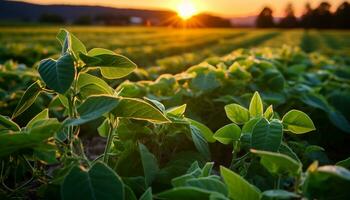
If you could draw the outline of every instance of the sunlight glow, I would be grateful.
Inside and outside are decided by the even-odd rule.
[[[190,0],[182,0],[178,6],[177,7],[177,12],[180,17],[184,20],[186,20],[190,18],[198,12],[194,3]]]

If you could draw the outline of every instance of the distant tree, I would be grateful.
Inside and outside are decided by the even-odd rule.
[[[81,25],[91,25],[92,23],[92,18],[90,16],[86,15],[85,16],[81,16],[77,18],[74,22],[74,24]]]
[[[39,22],[43,23],[58,24],[64,24],[65,22],[64,18],[63,17],[59,15],[53,14],[51,14],[45,13],[41,15],[39,19]]]
[[[275,23],[274,25],[273,13],[272,9],[268,7],[264,7],[260,14],[258,16],[256,20],[256,26],[260,28],[269,28],[274,27]]]
[[[294,28],[298,27],[298,21],[296,17],[295,18],[294,8],[292,4],[290,2],[287,6],[285,10],[285,17],[280,20],[279,26],[283,28]]]
[[[302,27],[308,29],[313,27],[312,20],[313,22],[314,12],[310,4],[311,3],[306,3],[305,8],[304,14],[302,15],[300,24],[301,24]]]
[[[338,7],[335,13],[335,19],[334,17],[336,28],[343,29],[350,29],[350,5],[349,3],[345,1]]]
[[[334,24],[333,23],[333,16],[330,10],[331,6],[332,5],[327,2],[325,1],[326,2],[321,2],[319,6],[313,11],[314,13],[312,17],[312,23],[313,27],[320,29],[323,29],[332,28]]]

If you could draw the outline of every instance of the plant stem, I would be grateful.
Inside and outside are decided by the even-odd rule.
[[[280,189],[281,175],[278,175],[277,184],[276,183],[277,187],[276,185],[277,188],[275,189]]]
[[[110,147],[112,143],[113,139],[113,132],[115,127],[117,127],[114,125],[118,123],[118,117],[115,121],[111,119],[110,118],[109,127],[107,141],[104,152],[103,158],[103,162],[107,164],[108,164],[109,155],[108,155]]]

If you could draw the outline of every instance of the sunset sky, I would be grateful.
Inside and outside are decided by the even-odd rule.
[[[208,12],[223,16],[243,16],[256,15],[260,11],[262,7],[266,5],[271,7],[274,11],[275,16],[282,16],[284,9],[285,5],[290,2],[293,3],[296,11],[296,14],[299,15],[303,12],[304,6],[306,2],[310,2],[312,6],[317,6],[322,0],[293,0],[295,1],[287,0],[187,0],[192,3],[198,12]],[[93,5],[110,6],[128,8],[132,8],[167,9],[176,10],[176,9],[182,0],[24,0],[28,2],[44,4],[80,4]],[[331,0],[327,2],[332,3],[334,9],[345,0]]]

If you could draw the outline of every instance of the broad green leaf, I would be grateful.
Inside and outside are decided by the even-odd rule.
[[[0,134],[3,131],[9,131],[7,130],[16,131],[20,131],[20,127],[8,117],[6,116],[0,115]]]
[[[121,78],[128,75],[136,69],[137,65],[124,56],[120,55],[117,54],[112,51],[104,49],[98,48],[94,48],[88,52],[88,55],[82,56],[81,57],[81,58],[85,63],[87,66],[92,67],[99,67],[104,78],[113,79]]]
[[[301,162],[299,158],[296,154],[287,144],[282,142],[278,152],[288,156],[292,158],[298,162]]]
[[[186,110],[186,106],[188,105],[184,104],[183,105],[168,109],[166,112],[168,114],[170,114],[176,116],[180,116],[184,115],[184,114]]]
[[[227,117],[233,122],[237,124],[242,124],[246,123],[249,119],[249,111],[245,108],[237,104],[230,104],[225,106],[225,109]]]
[[[39,113],[33,118],[29,121],[26,127],[26,128],[30,128],[28,129],[32,128],[35,123],[41,120],[48,119],[49,117],[49,110],[47,109],[45,109]]]
[[[204,166],[202,170],[202,172],[201,177],[205,177],[209,176],[212,172],[212,170],[214,166],[214,162],[207,162]]]
[[[201,171],[200,169],[197,169],[192,172],[191,173],[187,172],[188,173],[183,175],[172,179],[171,182],[174,188],[175,187],[179,187],[186,186],[186,182],[191,179],[193,178],[197,178],[196,174],[197,175],[198,175],[202,172]]]
[[[120,102],[117,107],[113,110],[113,113],[118,117],[130,118],[134,119],[143,120],[149,121],[157,123],[165,123],[170,122],[163,114],[162,112],[148,103],[142,100],[134,98],[130,98],[116,97]]]
[[[262,193],[262,200],[266,200],[281,199],[279,200],[286,199],[291,199],[300,198],[300,196],[298,194],[291,192],[283,190],[267,190]]]
[[[148,188],[142,195],[139,200],[153,200],[152,193],[152,188]]]
[[[209,200],[231,200],[229,198],[219,193],[212,193],[209,198]]]
[[[197,121],[187,118],[186,119],[190,124],[191,125],[195,127],[199,130],[201,134],[206,140],[208,142],[212,143],[216,141],[213,137],[214,133],[205,125]]]
[[[272,119],[274,114],[273,107],[271,104],[266,110],[264,114],[264,117],[269,120]]]
[[[209,191],[201,189],[194,187],[178,187],[160,193],[156,195],[157,200],[158,199],[175,200],[203,200],[208,199],[211,193]]]
[[[251,135],[253,131],[255,126],[262,118],[253,118],[251,119],[246,123],[243,125],[242,130],[242,135]]]
[[[31,85],[29,86],[21,98],[14,112],[13,113],[12,118],[16,118],[18,116],[30,107],[35,101],[38,96],[42,90],[38,80]]]
[[[236,200],[259,200],[261,195],[261,193],[258,188],[257,188],[253,185],[252,185],[248,182],[242,177],[234,172],[226,168],[221,166],[220,169],[221,174],[228,189],[229,195],[228,195],[231,199]]]
[[[69,104],[68,99],[67,97],[61,94],[58,94],[58,97],[61,103],[65,108],[69,108]]]
[[[86,54],[87,52],[85,45],[75,36],[71,33],[64,29],[61,29],[57,36],[57,38],[61,44],[62,46],[62,54],[65,54],[67,51],[68,50],[72,52],[76,58],[79,58],[79,54],[80,52]]]
[[[350,124],[349,122],[343,114],[338,111],[333,110],[328,113],[330,121],[338,128],[346,133],[350,133]]]
[[[282,124],[278,121],[273,120],[275,121],[270,122],[263,118],[256,124],[253,130],[251,140],[251,148],[262,150],[277,152],[281,144],[282,140],[283,133]]]
[[[111,169],[106,165],[100,162],[97,162],[88,171],[82,167],[77,166],[73,167],[69,173],[65,178],[62,185],[61,190],[61,195],[63,200],[74,200],[78,199],[91,200],[107,200],[124,199],[125,194],[124,187],[123,183],[120,177]]]
[[[263,116],[263,104],[260,96],[258,92],[255,92],[252,98],[250,103],[249,108],[250,117],[259,117]]]
[[[79,90],[82,92],[86,86],[93,85],[97,86],[102,93],[112,95],[114,94],[114,90],[103,80],[95,76],[85,73],[81,73],[78,78],[77,85]]]
[[[60,162],[56,159],[56,150],[51,150],[45,151],[41,149],[37,150],[34,150],[33,155],[34,157],[45,164],[56,164]]]
[[[61,126],[56,120],[52,120],[42,125],[37,126],[27,131],[18,132],[12,133],[0,134],[0,157],[7,156],[14,153],[24,149],[45,149],[49,148],[52,149],[52,146],[48,145],[47,141],[58,131]]]
[[[164,112],[165,110],[165,106],[160,102],[156,100],[145,97],[144,98],[144,99],[150,102],[157,107],[160,111]],[[124,87],[122,90],[124,91]]]
[[[186,181],[186,186],[196,187],[207,191],[213,192],[217,192],[227,196],[228,192],[226,186],[223,182],[220,181],[220,179],[212,177],[208,176],[210,177],[207,177],[193,178]]]
[[[187,170],[185,174],[179,176],[174,178],[171,181],[171,185],[172,183],[173,187],[179,187],[186,186],[186,182],[191,179],[193,178],[197,178],[201,176],[203,172],[200,168],[198,164],[198,161],[194,161],[191,165]]]
[[[237,125],[232,123],[232,124],[227,125],[221,128],[214,134],[214,138],[218,141],[224,144],[229,144],[233,142],[239,140],[239,139],[241,135],[241,130]]]
[[[63,29],[61,29],[57,35],[56,37],[57,39],[60,43],[62,47],[62,49],[61,54],[63,55],[67,52],[71,45],[71,37],[69,37],[69,35],[68,31],[67,31]]]
[[[200,153],[208,160],[210,159],[210,152],[208,144],[206,140],[203,136],[200,131],[196,126],[190,125],[191,136],[195,146]]]
[[[65,123],[66,126],[73,125],[75,126],[80,125],[99,118],[104,114],[110,112],[117,107],[120,102],[120,100],[112,96],[107,96],[101,95],[99,96],[91,96],[80,105],[77,110],[79,114],[79,117],[75,119],[68,119]]]
[[[73,59],[71,55],[67,54],[65,54],[57,60],[49,59],[42,60],[39,65],[39,69],[38,70],[41,77],[47,86],[57,92],[61,94],[65,93],[70,87],[75,77],[76,70],[75,68]]]
[[[296,110],[291,110],[283,116],[282,120],[284,128],[285,129],[292,132],[297,134],[301,134],[309,132],[315,130],[315,127],[312,121],[309,117],[308,115],[303,112]]]
[[[216,76],[216,74],[212,72],[208,72],[210,73],[199,73],[191,80],[189,84],[191,89],[202,92],[209,92],[214,90],[219,87],[220,87],[221,83],[220,82]]]
[[[301,172],[301,167],[302,167],[300,163],[288,156],[283,154],[273,152],[254,150],[256,149],[251,149],[251,152],[257,155],[261,158],[260,163],[271,173],[277,175],[281,175],[287,173],[293,176],[298,176]]]
[[[149,187],[151,185],[155,178],[159,170],[159,169],[156,157],[147,149],[147,147],[140,143],[139,144],[139,150],[141,158],[142,165],[146,183]]]
[[[350,194],[349,190],[350,186],[350,171],[342,167],[338,166],[323,166],[318,168],[313,166],[312,169],[308,171],[306,178],[303,185],[303,194],[309,199],[350,199]]]
[[[316,94],[312,93],[304,95],[301,96],[301,100],[306,104],[312,107],[320,109],[326,112],[330,109],[330,106],[326,99],[321,95]]]

